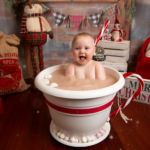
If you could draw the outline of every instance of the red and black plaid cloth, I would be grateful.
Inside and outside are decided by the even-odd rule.
[[[43,49],[42,45],[46,43],[47,39],[47,33],[42,31],[44,30],[43,29],[41,19],[41,14],[31,14],[29,15],[25,15],[22,17],[21,28],[20,35],[25,41],[26,42],[30,44],[31,45],[30,50],[32,65],[33,69],[34,77],[36,76],[38,72],[38,67],[41,71],[44,67],[43,58]],[[26,19],[29,17],[39,17],[39,21],[41,29],[41,31],[39,32],[28,32],[26,26]],[[36,59],[37,59],[35,55],[36,51],[38,53],[39,67],[37,62]],[[53,35],[50,32],[50,37],[51,39]]]
[[[35,17],[39,16],[40,18],[41,14],[39,13],[40,14],[36,13],[35,14],[23,15],[22,19],[21,20],[21,24],[20,35],[22,38],[26,35],[24,34],[27,33],[26,23],[26,19],[29,17]]]
[[[32,45],[38,46],[41,45],[45,44],[45,43],[47,40],[47,34],[43,32],[29,32],[25,34],[25,37],[26,41]]]

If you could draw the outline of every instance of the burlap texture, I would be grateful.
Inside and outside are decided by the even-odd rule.
[[[5,95],[11,93],[20,92],[25,90],[29,88],[30,85],[27,85],[24,80],[23,77],[21,68],[19,63],[18,52],[18,47],[16,47],[20,44],[20,40],[15,34],[7,35],[0,31],[0,95]]]

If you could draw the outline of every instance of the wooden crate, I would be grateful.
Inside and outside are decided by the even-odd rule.
[[[102,64],[105,66],[110,66],[114,68],[120,72],[126,72],[127,70],[127,66],[128,66],[127,62],[121,63],[114,63],[107,61],[101,61],[101,65]]]
[[[124,72],[128,71],[127,70],[127,66],[128,66],[127,62],[129,59],[130,45],[130,41],[125,41],[125,40],[121,42],[107,41],[99,41],[98,46],[100,46],[104,48],[105,60],[105,61],[101,63],[104,64],[104,65],[113,67],[119,71]]]

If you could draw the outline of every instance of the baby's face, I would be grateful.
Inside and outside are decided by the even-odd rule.
[[[78,64],[83,65],[87,64],[91,59],[92,61],[93,54],[94,56],[95,48],[94,39],[93,39],[89,36],[81,36],[80,38],[79,36],[72,47],[72,50],[73,56],[75,60]]]

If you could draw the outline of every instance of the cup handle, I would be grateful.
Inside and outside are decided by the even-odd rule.
[[[144,84],[142,77],[140,75],[130,72],[123,74],[123,77],[126,78],[129,76],[132,76],[137,78],[140,84],[140,85],[136,92],[123,103],[120,107],[119,109],[119,107],[110,114],[110,119],[118,114],[118,112],[121,112],[119,111],[123,109],[137,96],[138,96],[143,88]]]

